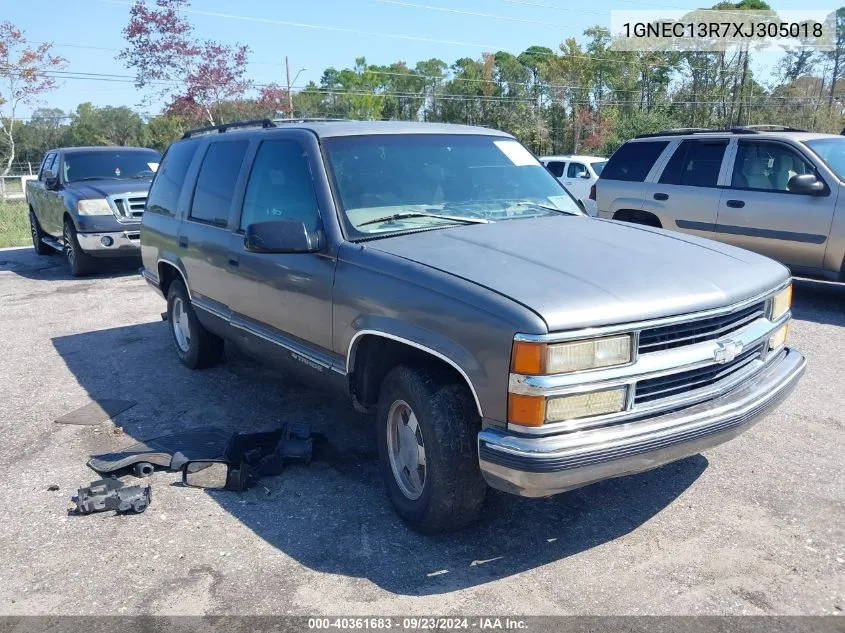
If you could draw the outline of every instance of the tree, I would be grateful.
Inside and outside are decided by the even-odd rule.
[[[130,19],[123,32],[127,45],[118,56],[136,75],[136,86],[140,89],[150,89],[155,96],[166,98],[171,106],[184,113],[203,118],[209,124],[220,123],[223,117],[222,107],[226,102],[242,97],[253,84],[246,76],[249,47],[244,45],[229,45],[209,40],[201,40],[194,37],[193,27],[181,11],[189,6],[188,0],[155,0],[155,5],[150,7],[145,0],[137,0],[130,10]]]
[[[36,46],[29,46],[24,33],[8,21],[0,22],[0,80],[3,84],[0,88],[0,131],[5,147],[0,150],[0,175],[8,175],[16,155],[15,138],[16,114],[20,106],[36,103],[40,96],[57,88],[56,79],[46,73],[52,71],[61,70],[67,63],[65,59],[52,53],[52,43],[42,43]]]

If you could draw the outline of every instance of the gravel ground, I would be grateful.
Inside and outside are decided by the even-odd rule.
[[[770,417],[733,442],[659,470],[602,483],[546,500],[527,500],[492,492],[480,523],[459,534],[426,538],[409,531],[391,510],[378,476],[374,446],[367,418],[264,365],[229,350],[222,366],[194,373],[179,365],[160,314],[165,304],[130,267],[79,280],[71,279],[60,257],[37,257],[31,249],[0,250],[0,470],[0,541],[6,554],[0,569],[0,614],[689,614],[835,614],[845,609],[845,394],[845,285],[797,281],[791,343],[808,356],[808,371],[794,395]],[[309,467],[294,467],[243,494],[181,488],[173,472],[154,475],[151,509],[139,516],[69,516],[70,495],[96,477],[85,465],[87,456],[186,427],[209,425],[240,431],[266,429],[291,419],[306,419],[329,439],[324,456]],[[134,407],[97,426],[61,426],[53,420],[90,402],[95,397],[137,401]]]

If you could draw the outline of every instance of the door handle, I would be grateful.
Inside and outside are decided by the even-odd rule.
[[[188,241],[187,237],[183,236],[179,236],[178,241],[178,245],[183,248],[187,248],[188,246]]]
[[[740,200],[728,200],[726,203],[727,206],[731,208],[742,208],[745,206],[745,202]]]
[[[668,200],[669,196],[668,194],[664,193],[655,193],[653,196],[654,199],[659,201],[663,201]]]
[[[232,267],[238,267],[239,265],[239,258],[235,256],[230,256],[228,260],[228,264]]]
[[[572,185],[572,181],[565,181],[564,185],[565,184],[568,185]]]

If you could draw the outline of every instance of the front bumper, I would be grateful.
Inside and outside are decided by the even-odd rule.
[[[651,469],[700,452],[736,437],[757,422],[784,400],[794,388],[804,371],[806,360],[796,350],[786,349],[751,379],[724,395],[684,409],[628,423],[552,436],[521,436],[496,428],[484,429],[478,436],[480,466],[485,479],[492,487],[522,496],[539,497],[556,494],[602,480]]]
[[[100,257],[115,256],[135,256],[140,254],[140,230],[124,230],[113,232],[99,232],[77,233],[77,239],[82,250],[91,255]]]

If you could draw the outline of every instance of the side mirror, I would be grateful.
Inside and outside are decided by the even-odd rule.
[[[320,240],[318,232],[309,231],[303,222],[286,220],[284,221],[268,221],[251,224],[247,226],[245,238],[245,246],[247,250],[260,253],[309,253],[318,251],[320,247]]]
[[[814,174],[803,174],[794,176],[790,178],[787,184],[787,190],[791,192],[810,195],[819,195],[825,192],[825,184],[817,178]]]
[[[189,461],[185,463],[182,470],[183,474],[183,483],[187,486],[208,489],[221,489],[226,488],[229,478],[230,465],[226,462],[202,460],[200,461]]]
[[[591,177],[589,173],[589,172],[584,171],[586,172],[582,172],[579,177],[585,179],[590,179]]]
[[[44,170],[44,177],[45,187],[51,189],[55,187],[58,181],[56,174],[51,170]]]

